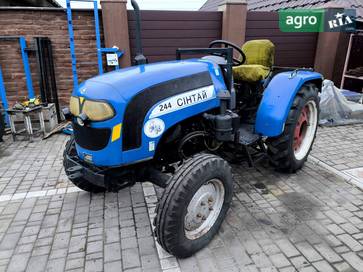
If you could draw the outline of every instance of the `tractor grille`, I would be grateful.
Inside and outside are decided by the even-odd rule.
[[[106,147],[109,141],[111,133],[110,129],[101,128],[103,129],[98,128],[94,128],[86,126],[81,126],[74,122],[73,123],[73,127],[75,140],[77,144],[83,148],[94,151],[97,151],[102,149]]]

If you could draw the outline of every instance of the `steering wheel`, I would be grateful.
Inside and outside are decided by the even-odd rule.
[[[245,63],[246,59],[246,56],[240,47],[239,47],[235,44],[225,40],[214,40],[209,44],[209,48],[215,47],[217,45],[222,45],[226,48],[230,47],[237,51],[241,57],[241,59],[236,59],[238,58],[233,57],[233,66],[239,66]],[[212,54],[215,55],[219,55],[217,54]]]

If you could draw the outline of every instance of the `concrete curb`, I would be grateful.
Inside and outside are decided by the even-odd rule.
[[[327,171],[332,173],[337,176],[341,178],[345,181],[363,190],[363,185],[360,181],[353,177],[343,172],[338,170],[322,161],[315,157],[311,155],[308,157],[308,161],[314,164],[315,165],[319,166]]]

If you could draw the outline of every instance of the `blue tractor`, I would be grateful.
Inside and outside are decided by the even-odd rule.
[[[269,40],[247,41],[241,48],[225,40],[213,41],[208,48],[196,49],[179,49],[176,53],[176,60],[149,64],[143,55],[141,47],[139,10],[136,2],[132,1],[137,20],[137,53],[134,66],[103,74],[87,80],[73,91],[70,101],[69,116],[73,123],[74,135],[67,143],[64,154],[64,166],[69,179],[78,187],[89,192],[117,191],[136,182],[149,181],[165,189],[156,209],[155,234],[160,245],[168,252],[178,257],[188,257],[209,243],[218,230],[226,214],[232,199],[233,183],[230,162],[237,163],[245,159],[252,166],[259,159],[267,157],[276,169],[286,172],[294,172],[301,168],[306,160],[312,147],[317,130],[319,110],[319,93],[322,83],[322,76],[311,69],[280,67],[273,66],[274,46]],[[205,55],[201,58],[183,59],[182,55]]]

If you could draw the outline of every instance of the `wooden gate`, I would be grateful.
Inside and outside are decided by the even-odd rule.
[[[247,12],[246,33],[246,40],[261,39],[269,39],[276,45],[275,65],[284,66],[311,67],[314,67],[314,62],[318,33],[284,33],[279,30],[278,12]]]
[[[207,47],[210,41],[221,38],[222,20],[222,12],[206,12],[184,11],[141,11],[142,29],[142,43],[145,56],[148,58],[149,62],[153,62],[167,60],[175,60],[175,52],[177,48]],[[135,23],[133,11],[128,11],[129,28],[130,38],[130,46],[133,57],[135,53]]]

